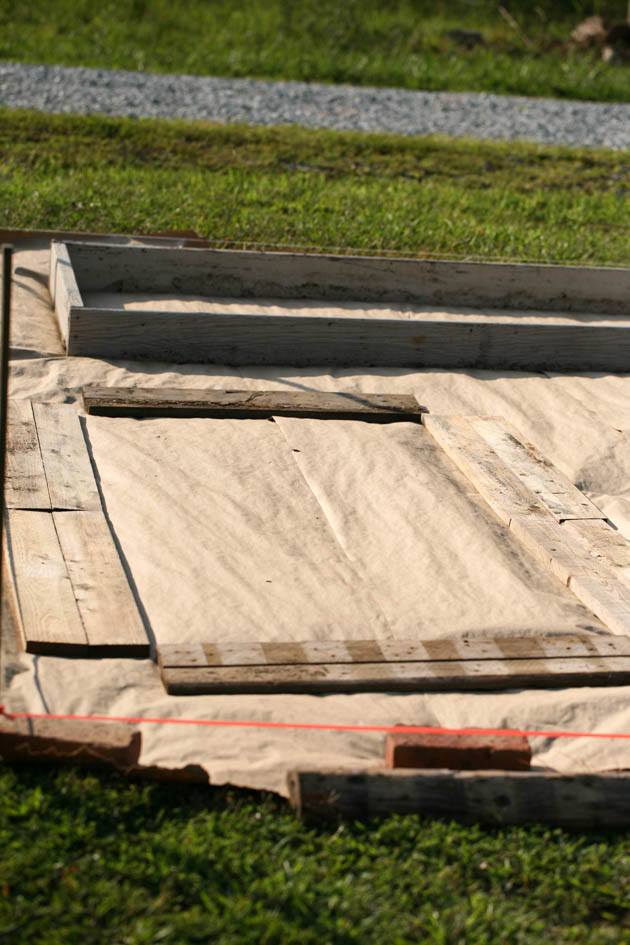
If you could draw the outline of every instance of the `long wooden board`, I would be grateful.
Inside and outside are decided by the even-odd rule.
[[[108,656],[140,657],[149,655],[148,638],[107,522],[102,512],[76,512],[67,511],[53,513],[57,534],[86,634],[91,656],[103,655]]]
[[[443,662],[469,660],[527,660],[538,659],[630,656],[630,638],[599,634],[575,634],[559,633],[542,636],[477,638],[473,637],[455,637],[426,641],[412,640],[316,641],[294,642],[161,644],[158,648],[158,661],[162,667],[235,667],[334,664]]]
[[[76,406],[61,404],[33,403],[33,410],[52,508],[59,510],[76,510],[97,511],[101,509],[101,502]]]
[[[7,423],[7,446],[5,492],[4,499],[6,509],[50,510],[51,506],[49,493],[31,401],[27,400],[12,399],[9,404]]]
[[[630,269],[616,268],[491,263],[294,253],[223,250],[176,249],[171,247],[119,246],[70,241],[66,245],[79,290],[95,291],[116,284],[124,291],[178,292],[210,296],[314,299],[439,304],[461,304],[523,310],[529,309],[630,314]]]
[[[163,682],[169,693],[182,695],[232,693],[344,693],[364,691],[454,691],[587,685],[623,685],[630,682],[630,640],[585,635],[564,637],[470,641],[467,645],[455,640],[441,640],[422,643],[406,642],[385,644],[373,641],[320,644],[311,643],[167,646],[157,648]]]
[[[7,536],[10,567],[23,639],[27,651],[33,653],[62,653],[81,655],[87,652],[88,641],[56,532],[53,516],[46,512],[8,510],[7,515]]]
[[[292,805],[300,815],[320,818],[378,816],[394,813],[438,816],[494,825],[540,823],[576,829],[630,827],[630,774],[624,772],[566,775],[545,771],[513,772],[486,772],[415,770],[369,771],[359,770],[292,771],[288,777],[289,794]]]
[[[243,418],[264,419],[275,415],[322,419],[350,419],[384,422],[405,420],[420,422],[422,413],[426,411],[412,395],[394,395],[309,391],[265,391],[120,388],[94,387],[83,388],[83,401],[86,414],[115,417]]]
[[[70,326],[67,352],[75,356],[123,359],[143,359],[181,363],[208,363],[238,366],[283,365],[302,367],[321,365],[335,366],[428,367],[521,370],[576,370],[623,371],[630,365],[630,318],[617,325],[595,319],[587,324],[552,324],[543,317],[538,321],[481,319],[467,313],[454,320],[432,319],[429,315],[412,319],[330,317],[222,312],[206,313],[71,307],[69,316]]]

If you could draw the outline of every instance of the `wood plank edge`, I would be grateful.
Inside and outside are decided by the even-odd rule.
[[[579,774],[564,774],[543,769],[524,772],[484,771],[460,771],[425,769],[391,770],[377,769],[338,769],[298,770],[287,773],[289,803],[300,817],[319,819],[336,819],[343,816],[361,817],[386,816],[392,813],[432,816],[493,825],[540,823],[577,829],[630,827],[630,771],[620,771]]]

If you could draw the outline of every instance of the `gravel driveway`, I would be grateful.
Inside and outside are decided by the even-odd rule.
[[[630,104],[616,104],[470,93],[432,93],[398,89],[236,79],[4,63],[0,65],[0,106],[55,112],[196,119],[264,125],[295,124],[311,128],[391,132],[409,135],[441,134],[489,139],[527,139],[538,143],[630,148]]]

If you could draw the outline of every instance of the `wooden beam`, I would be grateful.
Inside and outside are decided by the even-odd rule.
[[[45,512],[9,510],[7,514],[7,541],[12,582],[24,645],[28,652],[43,654],[86,655],[88,641],[58,539],[52,514]]]
[[[91,656],[149,657],[149,643],[140,615],[104,514],[100,512],[65,511],[53,513],[58,538],[86,634]]]
[[[317,818],[385,816],[394,813],[444,817],[492,825],[539,823],[575,829],[630,827],[630,774],[623,772],[592,774],[559,774],[547,771],[511,772],[486,772],[415,770],[383,771],[346,770],[294,771],[288,777],[290,802],[300,815]]]
[[[68,510],[101,511],[101,502],[78,412],[75,405],[39,403],[33,403],[33,410],[52,509]]]
[[[501,308],[521,310],[630,314],[630,270],[624,268],[491,263],[319,254],[108,245],[102,243],[70,242],[68,248],[80,290],[95,291],[114,285],[122,291],[173,292],[218,297],[277,298],[456,305]]]
[[[398,395],[308,391],[266,391],[118,388],[94,387],[83,388],[83,403],[86,414],[115,417],[190,417],[261,419],[282,416],[322,419],[353,419],[379,422],[406,421],[421,422],[421,415],[426,411],[412,395]]]
[[[51,510],[49,493],[31,401],[12,398],[8,411],[5,495],[5,508],[12,509]]]
[[[376,663],[294,666],[258,666],[243,668],[162,668],[161,675],[167,692],[172,695],[229,694],[319,694],[373,692],[454,692],[612,685],[619,686],[630,684],[630,657],[617,657],[602,661],[592,658],[564,660],[471,661],[459,664],[453,662],[413,663]]]
[[[336,664],[441,662],[475,660],[527,660],[538,659],[630,656],[630,638],[608,635],[577,633],[562,633],[531,637],[515,636],[484,638],[459,636],[427,641],[412,640],[316,641],[294,642],[161,644],[158,648],[158,661],[162,667],[232,667]]]

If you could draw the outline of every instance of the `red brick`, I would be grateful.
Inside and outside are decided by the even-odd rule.
[[[385,752],[386,768],[444,769],[459,770],[500,770],[515,771],[530,770],[531,752],[527,737],[442,735],[412,734],[391,734],[386,737]]]

